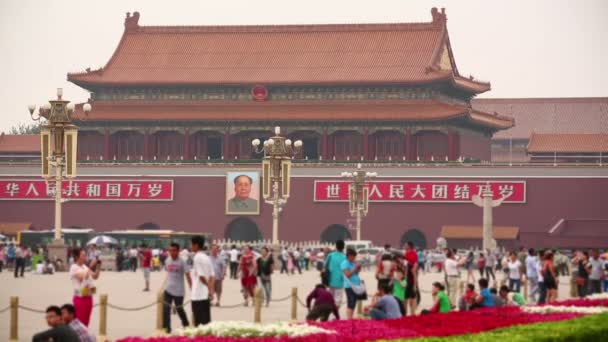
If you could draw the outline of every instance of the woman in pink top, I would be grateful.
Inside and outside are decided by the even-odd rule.
[[[73,285],[73,304],[75,308],[75,317],[79,320],[86,326],[88,326],[93,306],[93,296],[96,290],[92,281],[99,278],[100,267],[95,267],[97,263],[96,258],[92,261],[90,266],[97,271],[93,271],[85,264],[87,258],[86,251],[82,249],[76,249],[74,252],[75,263],[71,265],[69,275]]]

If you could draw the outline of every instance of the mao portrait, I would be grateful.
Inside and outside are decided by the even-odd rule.
[[[259,188],[260,190],[259,182],[260,180],[259,173],[255,171],[237,171],[233,172],[228,172],[226,179],[226,215],[259,215]]]

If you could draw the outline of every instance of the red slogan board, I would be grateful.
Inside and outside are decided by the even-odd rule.
[[[125,201],[173,201],[173,180],[74,180],[71,182],[64,180],[62,184],[62,197],[71,200]],[[54,200],[55,183],[53,180],[46,182],[43,180],[1,179],[0,182],[0,200]]]
[[[373,181],[366,184],[369,189],[369,201],[374,202],[395,202],[464,203],[470,203],[472,196],[480,194],[487,185],[485,181]],[[345,181],[320,180],[315,182],[314,197],[314,202],[343,202],[348,201],[348,187],[351,182]],[[504,203],[526,203],[526,181],[499,181],[489,183],[494,199],[504,198]]]

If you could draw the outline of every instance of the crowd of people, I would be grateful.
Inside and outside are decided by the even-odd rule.
[[[251,305],[257,287],[261,288],[265,305],[270,306],[272,295],[272,280],[274,271],[290,275],[308,270],[312,265],[320,274],[320,282],[306,297],[307,320],[341,319],[340,308],[344,305],[346,309],[346,319],[353,319],[357,302],[370,299],[363,312],[370,318],[377,320],[400,318],[407,315],[443,313],[455,310],[474,310],[478,308],[533,303],[542,304],[556,301],[561,271],[556,264],[554,251],[538,251],[534,249],[505,252],[463,252],[447,248],[442,251],[443,262],[437,263],[437,252],[415,250],[413,242],[406,242],[404,251],[394,250],[388,245],[374,257],[376,283],[375,291],[369,291],[360,274],[369,262],[369,254],[362,259],[354,249],[345,249],[345,241],[337,240],[334,249],[306,250],[284,248],[277,253],[279,259],[276,264],[271,250],[266,246],[254,249],[247,245],[240,247],[233,246],[205,245],[204,236],[194,236],[189,247],[173,243],[165,250],[144,245],[116,250],[118,271],[142,271],[145,291],[150,291],[150,271],[165,270],[166,278],[161,286],[164,291],[163,328],[171,333],[171,310],[177,313],[183,327],[211,322],[211,306],[221,306],[223,283],[226,277],[240,280],[243,306]],[[101,275],[100,249],[93,245],[86,248],[73,248],[68,259],[69,275],[73,288],[72,303],[60,307],[52,306],[47,309],[47,321],[50,329],[35,336],[34,340],[44,341],[53,336],[77,336],[76,341],[88,341],[91,336],[87,329],[93,306],[93,297],[96,292],[95,282]],[[569,261],[579,297],[608,290],[608,265],[605,257],[596,250],[575,252]],[[20,276],[25,264],[31,261],[31,249],[12,245],[0,249],[1,266],[10,265],[15,271],[15,276]],[[430,271],[433,266],[444,274],[444,282],[433,282],[431,293],[433,304],[428,308],[418,309],[422,292],[418,285],[419,274]],[[190,289],[191,323],[185,308],[186,285]],[[463,278],[467,289],[458,293]],[[527,299],[522,293],[523,286],[528,286]],[[44,250],[35,250],[35,255],[44,255]],[[430,258],[434,260],[428,268]]]

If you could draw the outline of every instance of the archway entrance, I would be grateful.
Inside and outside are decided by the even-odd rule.
[[[422,249],[426,249],[427,245],[427,242],[426,237],[424,233],[417,229],[410,229],[402,235],[401,240],[401,247],[405,246],[405,245],[407,241],[411,241],[413,242],[415,247],[418,248]]]
[[[238,217],[230,222],[226,227],[225,234],[225,239],[230,239],[234,241],[248,241],[246,242],[257,241],[263,239],[263,237],[257,225],[250,219],[246,217]]]
[[[332,224],[325,229],[321,234],[320,238],[321,242],[327,242],[334,243],[338,240],[349,240],[353,238],[347,228],[343,225],[337,224]]]

